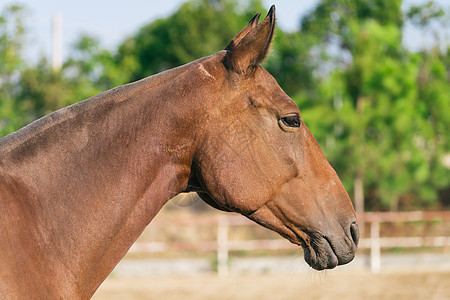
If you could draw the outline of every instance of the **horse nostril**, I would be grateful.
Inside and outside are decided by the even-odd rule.
[[[351,225],[350,230],[352,238],[356,246],[358,245],[359,239],[359,228],[356,222],[353,222]]]

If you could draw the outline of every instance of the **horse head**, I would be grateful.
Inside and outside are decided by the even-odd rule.
[[[311,267],[318,270],[335,267],[353,260],[357,246],[359,233],[354,210],[350,199],[337,175],[324,156],[318,144],[303,121],[298,106],[280,87],[275,80],[260,64],[268,53],[275,29],[275,10],[273,5],[265,19],[258,25],[258,13],[245,28],[233,38],[226,49],[200,62],[199,68],[205,79],[214,83],[215,88],[205,92],[207,112],[198,117],[202,133],[194,156],[189,183],[190,190],[195,190],[204,201],[221,210],[237,212],[278,233],[292,242],[303,247],[305,259]]]

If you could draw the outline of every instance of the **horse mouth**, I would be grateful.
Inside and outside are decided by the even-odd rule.
[[[304,256],[305,260],[313,269],[318,270],[331,269],[335,268],[338,264],[339,260],[333,249],[327,239],[323,238],[315,238],[311,240],[311,244],[303,246]]]
[[[332,269],[339,265],[346,264],[353,260],[355,254],[354,248],[349,251],[343,251],[337,248],[329,238],[325,236],[311,236],[310,243],[306,244],[304,242],[302,246],[303,248],[305,261],[314,269],[317,270]]]

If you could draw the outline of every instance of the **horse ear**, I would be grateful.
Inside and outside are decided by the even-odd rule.
[[[275,25],[275,7],[273,4],[267,15],[263,21],[257,25],[256,24],[259,17],[258,13],[243,30],[236,35],[226,48],[227,52],[223,60],[227,69],[243,74],[247,75],[251,74],[255,67],[264,60],[269,50],[273,37]]]
[[[242,39],[245,36],[254,28],[255,28],[258,23],[259,18],[261,14],[262,13],[257,13],[250,21],[247,26],[238,33],[230,42],[225,49],[225,50],[230,51],[232,51],[239,43]]]

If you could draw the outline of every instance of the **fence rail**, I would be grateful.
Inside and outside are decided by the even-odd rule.
[[[218,271],[219,275],[228,275],[228,259],[230,251],[281,250],[298,249],[298,247],[283,239],[241,240],[229,240],[229,234],[230,228],[244,225],[259,226],[251,221],[239,215],[216,215],[214,216],[201,216],[177,218],[170,217],[170,225],[179,226],[210,227],[214,225],[217,229],[216,239],[211,241],[189,242],[137,242],[130,249],[130,253],[157,253],[171,250],[182,251],[213,251],[217,253]],[[370,267],[373,273],[379,272],[381,267],[381,248],[387,248],[402,247],[406,248],[415,247],[450,247],[450,236],[412,236],[394,237],[381,235],[380,224],[387,223],[428,222],[433,221],[446,222],[450,221],[450,211],[430,212],[417,211],[415,212],[370,212],[358,215],[358,221],[360,225],[369,225],[371,235],[362,237],[359,245],[359,249],[370,249]]]
[[[359,247],[370,249],[370,268],[373,273],[378,273],[381,269],[381,248],[387,248],[402,247],[406,248],[417,247],[445,247],[450,246],[450,236],[431,236],[409,237],[382,237],[380,233],[380,224],[385,223],[394,223],[438,221],[450,221],[450,211],[431,212],[419,211],[414,212],[368,212],[357,216],[360,223],[370,225],[370,236],[367,238],[362,237]]]

